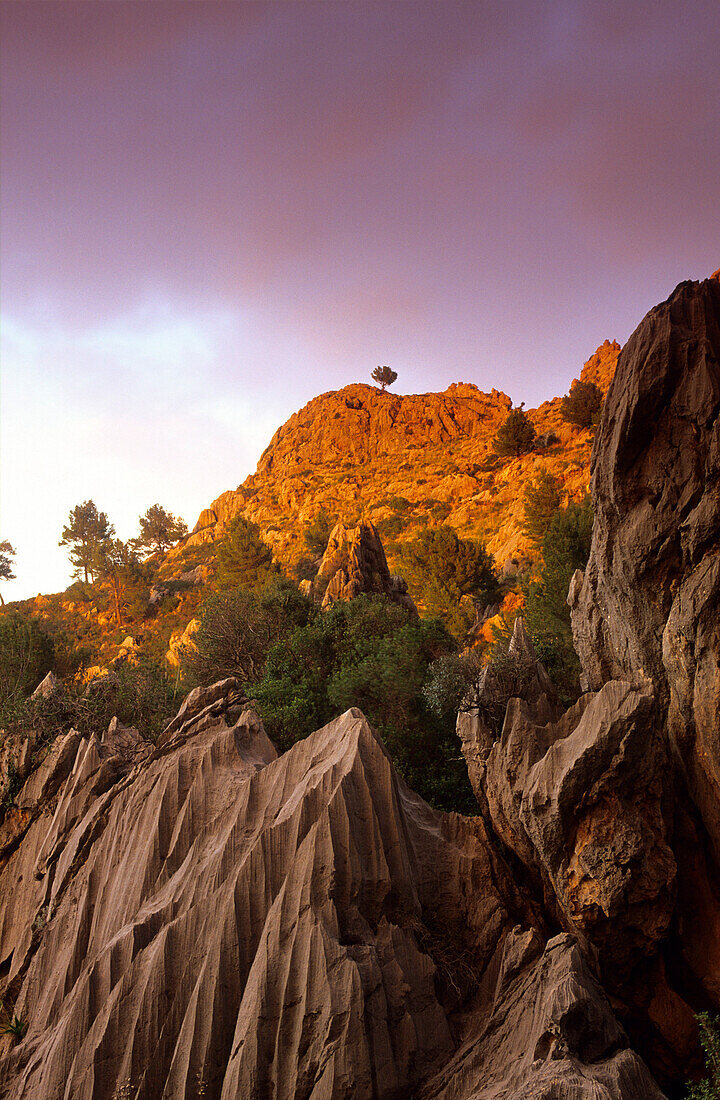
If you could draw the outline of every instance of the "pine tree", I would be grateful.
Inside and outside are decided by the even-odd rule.
[[[564,420],[578,427],[588,428],[598,424],[603,401],[603,394],[599,387],[594,383],[577,380],[571,386],[570,393],[562,399],[560,411]]]
[[[134,547],[142,554],[148,554],[154,552],[164,553],[169,547],[187,534],[187,525],[183,520],[166,511],[163,507],[156,503],[147,510],[144,516],[139,517],[140,535],[132,541]]]
[[[239,514],[229,525],[223,538],[219,543],[217,555],[218,560],[217,575],[218,586],[222,589],[236,587],[258,590],[263,588],[271,577],[277,574],[279,570],[273,559],[271,550],[264,541],[256,524]]]
[[[371,376],[373,380],[380,384],[384,393],[387,386],[391,385],[397,380],[397,373],[386,365],[378,366],[372,371]]]
[[[15,575],[13,571],[13,562],[12,560],[15,556],[16,552],[12,545],[8,540],[0,542],[0,580],[10,580],[15,579]],[[4,605],[4,600],[0,591],[0,604]]]
[[[516,409],[512,409],[494,437],[493,444],[493,449],[498,456],[505,457],[511,456],[516,457],[532,450],[536,434],[535,427],[521,406]]]
[[[132,545],[121,540],[109,537],[100,542],[96,549],[93,563],[95,576],[102,582],[106,582],[112,592],[116,624],[121,625],[126,593],[129,586],[138,573],[138,559]]]
[[[70,513],[68,523],[63,529],[59,545],[70,545],[69,557],[75,568],[73,576],[83,576],[86,584],[89,578],[94,581],[96,556],[99,545],[106,539],[112,538],[115,529],[109,522],[106,514],[98,511],[93,500],[89,500],[75,507]]]
[[[523,532],[536,549],[540,548],[551,521],[560,508],[561,504],[560,484],[557,478],[544,468],[533,481],[527,485],[524,495],[524,515]]]

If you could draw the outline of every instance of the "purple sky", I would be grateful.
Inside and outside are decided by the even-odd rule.
[[[531,406],[566,390],[584,361],[606,337],[624,341],[643,315],[682,279],[704,277],[720,265],[720,9],[717,2],[454,2],[181,3],[144,2],[32,3],[1,3],[2,485],[0,535],[18,546],[17,583],[4,586],[6,599],[64,587],[69,569],[57,539],[71,506],[89,497],[110,514],[123,538],[135,533],[137,516],[157,500],[193,521],[201,507],[250,473],[276,426],[315,394],[367,377],[378,362],[398,370],[398,392],[423,392],[461,380],[500,388]]]

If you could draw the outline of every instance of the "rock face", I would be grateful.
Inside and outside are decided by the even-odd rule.
[[[687,771],[691,792],[712,840],[716,858],[720,857],[720,504],[720,282],[682,283],[668,300],[651,311],[623,349],[607,399],[593,454],[592,490],[596,516],[591,553],[583,583],[575,583],[572,595],[573,631],[589,687],[597,689],[610,678],[631,678],[641,671],[651,677],[666,709],[668,731]]]
[[[26,830],[0,863],[0,994],[28,1027],[23,1039],[0,1057],[0,1096],[25,1100],[200,1097],[219,1098],[394,1098],[419,1094],[456,1100],[524,1095],[552,1100],[588,1096],[658,1100],[661,1094],[624,1035],[572,936],[550,940],[479,820],[435,813],[399,780],[381,744],[359,711],[350,711],[279,758],[251,707],[244,705],[234,680],[192,692],[155,747],[115,720],[102,738],[70,736],[57,744],[41,775],[30,775],[20,801],[27,811]]]
[[[338,523],[331,533],[328,544],[317,574],[316,587],[325,588],[321,606],[325,608],[340,600],[350,600],[361,594],[382,595],[416,613],[417,609],[407,591],[407,586],[402,578],[390,575],[382,542],[376,528],[371,523],[363,522],[351,528]]]
[[[510,397],[496,390],[485,394],[472,384],[459,383],[442,392],[417,395],[382,393],[373,386],[358,384],[318,396],[280,427],[258,463],[257,471],[238,488],[223,493],[199,517],[193,531],[177,550],[214,541],[238,512],[257,523],[279,560],[293,560],[303,554],[302,530],[322,509],[351,527],[363,518],[380,527],[402,520],[401,538],[412,537],[429,514],[442,517],[465,537],[481,536],[499,561],[528,550],[522,531],[522,486],[544,468],[556,474],[568,496],[577,500],[586,492],[592,433],[571,427],[560,417],[560,397],[528,412],[539,440],[536,452],[499,463],[492,451],[492,439],[511,407]],[[597,383],[605,393],[612,375],[620,346],[606,340],[584,367],[580,378]]]

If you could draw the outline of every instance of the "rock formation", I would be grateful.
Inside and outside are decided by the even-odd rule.
[[[546,909],[597,958],[603,983],[660,1077],[678,1083],[692,1065],[693,1011],[720,1003],[720,901],[716,884],[720,838],[720,283],[682,283],[667,301],[650,312],[623,349],[606,401],[593,452],[592,494],[596,514],[588,569],[574,576],[569,595],[574,635],[589,692],[561,717],[553,711],[542,668],[523,644],[524,673],[517,671],[503,719],[508,674],[487,670],[458,726],[470,772],[485,819],[532,884],[541,886]]]
[[[316,397],[278,429],[255,471],[239,488],[222,493],[199,517],[191,534],[171,554],[180,555],[185,548],[212,543],[239,511],[258,524],[278,560],[292,560],[302,553],[302,530],[322,509],[352,527],[362,517],[380,526],[398,519],[397,506],[403,508],[401,538],[412,538],[428,515],[442,516],[465,537],[482,537],[499,562],[529,549],[522,531],[522,499],[518,489],[545,467],[557,476],[570,498],[579,499],[587,489],[592,432],[573,428],[562,420],[559,397],[529,412],[539,438],[536,452],[499,463],[492,451],[492,439],[511,407],[510,397],[496,390],[485,394],[470,383],[459,383],[442,392],[417,395],[383,394],[373,386],[357,384]],[[607,391],[620,346],[607,340],[586,363],[580,376]]]
[[[338,523],[330,535],[327,547],[319,568],[314,588],[323,593],[322,608],[327,607],[339,600],[352,599],[363,593],[370,595],[382,595],[416,613],[417,609],[407,591],[407,585],[401,577],[390,575],[382,542],[376,528],[371,523],[363,522],[351,528]]]
[[[233,679],[192,692],[155,746],[115,720],[100,738],[68,733],[28,779],[16,803],[23,821],[0,861],[0,993],[28,1028],[20,1041],[0,1052],[0,1096],[25,1100],[149,1098],[386,1098],[415,1095],[456,1100],[520,1095],[531,1097],[601,1096],[657,1100],[662,1096],[625,1036],[572,935],[550,938],[533,905],[522,897],[481,821],[434,812],[399,780],[385,752],[360,712],[352,710],[278,758],[255,712],[244,703]]]

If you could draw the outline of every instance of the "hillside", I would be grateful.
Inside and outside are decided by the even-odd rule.
[[[280,560],[291,562],[303,554],[302,530],[322,508],[334,518],[351,523],[363,518],[373,521],[388,545],[388,555],[392,562],[392,540],[412,537],[423,523],[445,521],[463,535],[481,538],[499,563],[528,549],[521,532],[523,488],[543,466],[557,476],[570,499],[577,499],[587,492],[593,432],[568,425],[561,417],[559,397],[528,412],[539,438],[535,451],[514,460],[500,459],[492,453],[492,439],[513,405],[507,395],[495,389],[488,395],[470,383],[457,383],[440,393],[400,396],[360,383],[317,396],[279,428],[259,461],[257,469],[239,488],[222,493],[199,517],[191,534],[174,553],[221,538],[227,523],[239,512],[256,523]],[[607,340],[586,363],[580,377],[607,392],[621,347]],[[542,441],[552,432],[556,440]]]

